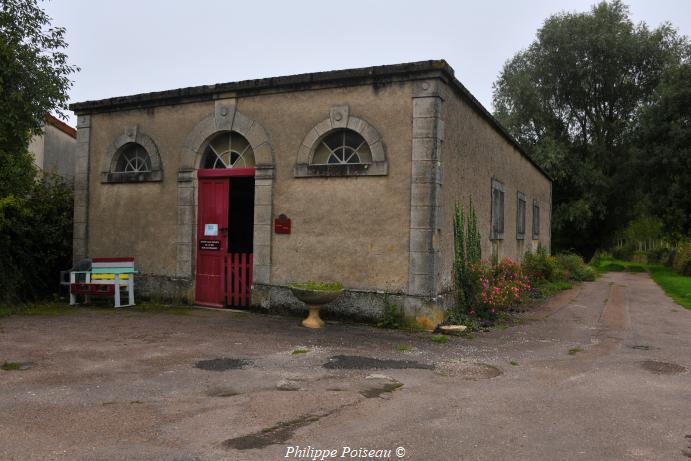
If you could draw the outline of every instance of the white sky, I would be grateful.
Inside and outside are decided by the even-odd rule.
[[[457,78],[490,110],[493,83],[506,60],[531,43],[537,30],[549,15],[562,11],[587,11],[595,1],[591,0],[483,0],[465,1],[349,0],[345,2],[286,0],[195,0],[53,0],[43,4],[55,25],[66,27],[70,61],[81,68],[70,94],[71,102],[90,100],[184,87],[311,72],[443,58],[455,69]],[[627,0],[634,22],[644,21],[653,28],[668,20],[685,35],[691,35],[691,0]]]

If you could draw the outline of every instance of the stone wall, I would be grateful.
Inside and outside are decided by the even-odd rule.
[[[397,83],[292,92],[282,92],[208,101],[97,113],[82,118],[81,138],[88,140],[88,175],[82,174],[82,181],[88,181],[88,195],[81,193],[79,201],[88,205],[88,223],[78,235],[84,235],[84,253],[92,257],[134,256],[138,269],[144,273],[191,282],[194,274],[194,252],[186,270],[180,271],[179,239],[193,237],[196,229],[196,183],[194,171],[180,173],[181,167],[198,164],[198,159],[188,162],[189,139],[198,124],[213,114],[220,104],[232,106],[237,112],[264,129],[273,150],[273,178],[263,179],[273,186],[257,194],[257,201],[268,201],[274,212],[264,218],[270,244],[265,250],[270,258],[268,278],[261,281],[280,286],[295,280],[338,280],[347,287],[359,290],[388,290],[401,292],[407,289],[410,204],[411,83]],[[388,167],[387,175],[346,177],[295,177],[294,170],[302,143],[309,131],[330,115],[332,107],[346,106],[351,116],[367,121],[380,135]],[[144,136],[156,145],[160,159],[160,179],[142,182],[108,183],[106,174],[115,141],[130,136],[134,139]],[[292,219],[292,234],[273,235],[271,221],[282,212]],[[180,200],[192,203],[189,210],[180,206]],[[155,285],[142,283],[142,293]],[[200,146],[193,155],[200,155],[204,146]]]
[[[526,251],[535,249],[538,243],[550,248],[551,182],[547,177],[512,145],[476,110],[470,106],[465,98],[449,87],[444,103],[444,116],[445,136],[442,160],[443,179],[442,184],[442,198],[440,284],[440,292],[445,292],[451,287],[453,254],[453,224],[454,206],[456,202],[462,203],[467,210],[471,196],[477,213],[479,228],[482,240],[482,258],[490,259],[493,251],[497,251],[499,259],[506,257],[520,259]],[[490,240],[491,213],[491,194],[493,177],[504,185],[504,234],[501,240]],[[526,232],[523,240],[517,239],[516,225],[518,192],[526,196]],[[540,235],[538,239],[532,240],[532,205],[534,198],[540,203]]]

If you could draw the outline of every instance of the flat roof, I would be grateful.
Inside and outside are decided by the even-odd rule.
[[[471,107],[475,110],[546,177],[551,181],[551,177],[523,148],[475,97],[465,87],[455,76],[453,68],[444,60],[429,60],[416,62],[301,74],[182,88],[169,90],[74,103],[69,106],[77,115],[161,106],[211,100],[225,93],[240,97],[275,91],[296,91],[319,88],[362,85],[431,78],[440,78],[469,103]]]

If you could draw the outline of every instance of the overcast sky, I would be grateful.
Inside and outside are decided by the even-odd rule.
[[[70,94],[71,102],[90,100],[184,87],[311,72],[443,58],[455,69],[457,78],[491,111],[492,85],[505,61],[532,42],[537,30],[549,15],[562,11],[587,11],[594,2],[585,0],[463,1],[350,0],[346,1],[254,0],[231,1],[209,0],[53,0],[43,4],[55,24],[66,27],[70,61],[81,68]],[[668,20],[685,35],[691,35],[691,0],[628,0],[633,20],[654,27]]]

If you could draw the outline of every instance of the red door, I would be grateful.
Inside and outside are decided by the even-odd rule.
[[[255,168],[234,168],[232,169],[203,169],[198,171],[199,184],[198,191],[197,253],[195,303],[202,305],[215,307],[234,306],[250,306],[251,294],[253,258],[254,176]]]
[[[197,304],[222,308],[225,304],[226,292],[226,259],[228,252],[229,178],[219,177],[217,178],[200,178],[198,190],[197,260],[196,269],[196,281],[195,300]]]

